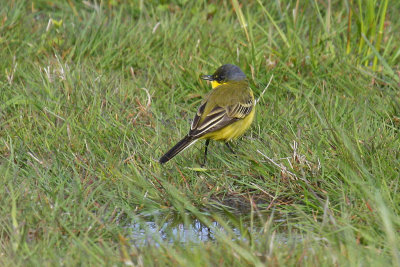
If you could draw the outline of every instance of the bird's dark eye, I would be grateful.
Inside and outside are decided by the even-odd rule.
[[[214,80],[220,83],[224,81],[225,80],[225,76],[221,75],[214,75],[213,78]]]

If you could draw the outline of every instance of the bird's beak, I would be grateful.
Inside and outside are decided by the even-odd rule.
[[[212,75],[203,75],[202,74],[201,79],[205,80],[212,81],[214,80]]]

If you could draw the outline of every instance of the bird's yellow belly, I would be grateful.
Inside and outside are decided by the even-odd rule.
[[[250,126],[254,118],[255,112],[255,106],[254,106],[251,112],[246,117],[231,124],[221,129],[214,132],[211,132],[201,137],[200,139],[210,139],[220,141],[229,141],[233,139],[235,139],[241,136]]]

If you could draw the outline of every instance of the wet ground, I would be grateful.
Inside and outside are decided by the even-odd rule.
[[[215,220],[208,220],[211,222],[206,225],[198,219],[188,220],[177,220],[176,218],[162,219],[150,217],[145,220],[141,219],[133,222],[127,226],[131,231],[130,241],[137,246],[148,246],[146,245],[158,246],[162,243],[181,243],[196,244],[204,242],[215,242],[219,234],[227,236],[233,240],[239,239],[246,242],[250,237],[249,233],[251,233],[252,238],[256,237],[260,239],[265,237],[267,232],[271,230],[271,221],[274,226],[274,238],[279,240],[284,243],[287,241],[287,235],[283,226],[278,229],[276,225],[286,225],[286,219],[279,217],[272,218],[266,215],[261,219],[259,215],[256,221],[246,217],[241,217],[237,214],[236,221],[236,226],[230,225],[223,225]],[[224,221],[232,220],[232,218],[226,218],[218,216],[218,221]]]

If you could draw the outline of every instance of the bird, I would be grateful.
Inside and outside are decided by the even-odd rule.
[[[194,144],[196,141],[205,139],[204,165],[206,164],[207,158],[207,151],[210,140],[221,141],[225,142],[228,148],[234,153],[228,142],[241,136],[250,126],[253,121],[255,113],[255,101],[253,92],[249,85],[246,75],[238,66],[231,64],[224,64],[217,69],[212,75],[204,75],[200,76],[201,79],[210,81],[212,89],[204,97],[194,117],[190,127],[189,133],[159,159],[159,161],[162,165],[170,160],[185,149]]]

